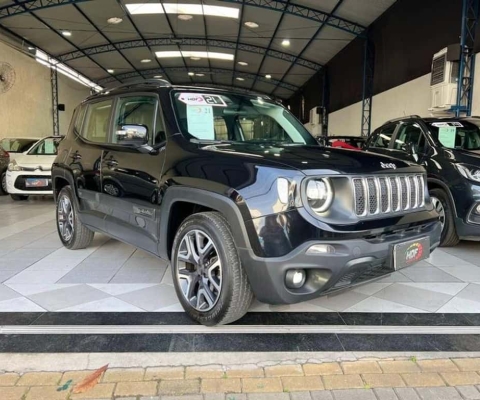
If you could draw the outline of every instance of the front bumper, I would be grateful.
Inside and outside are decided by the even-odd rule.
[[[382,239],[359,239],[328,241],[308,241],[285,256],[274,258],[265,258],[257,257],[250,249],[239,249],[242,263],[247,272],[251,286],[258,300],[270,304],[291,304],[315,298],[322,294],[338,290],[368,281],[393,272],[393,245],[427,236],[430,237],[430,252],[439,245],[441,232],[440,222],[436,221],[418,227],[414,229],[392,234]],[[306,283],[299,289],[288,289],[285,283],[286,272],[291,269],[305,269],[307,273]],[[316,244],[328,244],[336,248],[335,253],[318,255],[306,255],[307,249]]]
[[[51,179],[51,171],[44,171],[37,170],[33,171],[7,171],[6,175],[7,185],[7,190],[9,194],[32,195],[50,195],[53,193]],[[46,187],[26,187],[25,183],[27,178],[34,178],[49,179],[49,185]]]

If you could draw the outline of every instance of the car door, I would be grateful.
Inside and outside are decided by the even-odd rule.
[[[103,153],[102,160],[102,201],[107,210],[107,231],[111,235],[148,251],[156,253],[158,240],[158,227],[160,191],[159,184],[163,166],[166,141],[163,120],[161,116],[158,96],[150,94],[129,94],[116,99],[109,146]],[[151,154],[141,153],[136,147],[147,144],[157,149]]]
[[[413,120],[402,122],[398,128],[392,142],[391,154],[394,157],[413,162],[426,166],[429,152],[429,146],[427,138],[420,124]]]
[[[395,132],[399,124],[398,122],[392,122],[385,125],[377,129],[369,138],[365,148],[368,152],[373,152],[393,157],[391,150],[393,142],[392,141]]]
[[[70,143],[68,155],[65,162],[72,173],[80,201],[80,210],[83,214],[82,219],[85,224],[93,226],[101,230],[105,230],[105,210],[100,202],[101,186],[101,159],[104,147],[108,142],[108,134],[111,121],[114,98],[103,98],[81,105],[76,114],[73,127],[75,135],[70,135],[67,139]]]

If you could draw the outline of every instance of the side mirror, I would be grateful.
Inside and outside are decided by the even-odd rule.
[[[148,128],[144,125],[137,125],[129,124],[129,125],[121,125],[119,130],[118,128],[115,133],[117,142],[118,144],[129,145],[140,146],[148,142]]]

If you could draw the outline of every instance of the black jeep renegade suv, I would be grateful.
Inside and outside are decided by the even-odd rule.
[[[425,258],[439,243],[441,226],[428,194],[424,169],[415,164],[361,152],[322,147],[285,108],[266,97],[205,88],[173,86],[158,80],[119,87],[88,98],[77,108],[67,137],[61,142],[52,173],[57,206],[57,224],[60,237],[66,248],[77,249],[89,246],[95,232],[102,232],[170,261],[174,284],[181,304],[193,319],[205,325],[226,324],[240,318],[248,309],[254,295],[261,301],[274,304],[299,302],[381,276]]]

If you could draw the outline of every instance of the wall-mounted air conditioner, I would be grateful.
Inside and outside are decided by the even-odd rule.
[[[431,72],[431,81],[430,85],[431,91],[431,108],[428,110],[434,112],[444,112],[449,110],[456,104],[458,81],[460,50],[460,45],[456,44],[444,48],[433,56]]]
[[[310,121],[305,124],[304,125],[309,132],[314,136],[318,136],[322,135],[322,131],[323,125],[322,123],[323,119],[323,107],[318,106],[311,109],[309,115],[309,120]]]

